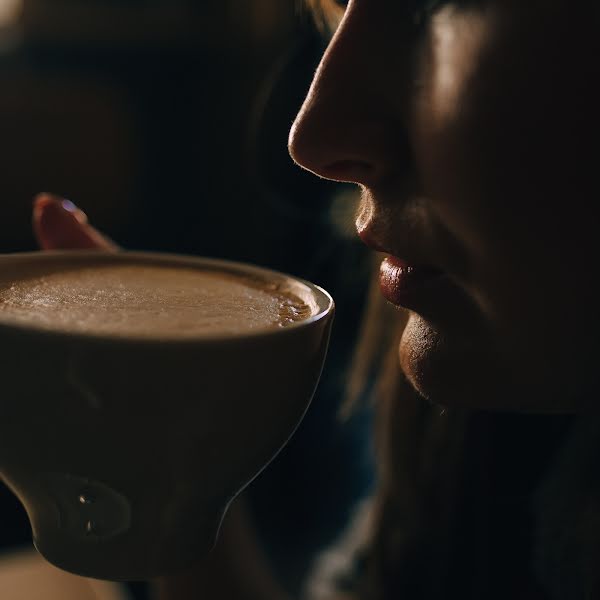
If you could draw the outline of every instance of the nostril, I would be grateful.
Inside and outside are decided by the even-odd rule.
[[[342,182],[359,183],[366,184],[374,178],[376,174],[376,169],[374,165],[366,161],[354,160],[339,160],[323,166],[320,170],[320,174],[326,178]]]

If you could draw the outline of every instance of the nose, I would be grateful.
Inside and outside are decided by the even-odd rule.
[[[407,41],[398,41],[401,34],[396,24],[392,30],[388,19],[381,18],[369,7],[376,4],[355,0],[348,8],[319,65],[306,98],[291,128],[288,145],[290,155],[297,164],[323,178],[371,186],[383,180],[399,168],[406,169],[409,162],[410,148],[407,121],[406,75],[407,63]]]

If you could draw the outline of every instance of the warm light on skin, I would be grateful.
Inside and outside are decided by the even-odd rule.
[[[0,27],[7,26],[13,24],[17,19],[22,7],[23,0],[0,0]]]
[[[461,104],[461,95],[476,66],[476,59],[480,54],[488,33],[485,20],[480,11],[466,12],[464,10],[459,13],[455,7],[450,6],[439,11],[432,19],[431,45],[429,52],[432,66],[430,98],[432,112],[443,122],[454,117]]]

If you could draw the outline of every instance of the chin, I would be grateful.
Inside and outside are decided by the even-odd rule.
[[[504,353],[495,350],[490,336],[472,327],[445,327],[436,325],[415,313],[411,313],[402,336],[399,349],[400,366],[408,380],[419,394],[431,403],[450,408],[537,413],[572,413],[596,411],[595,394],[585,393],[585,382],[575,381],[564,369],[554,368],[548,374],[548,364],[536,364],[530,357],[536,353],[531,349],[521,355],[529,356],[529,360],[515,359],[514,354]]]
[[[489,350],[490,346],[484,335],[471,331],[467,327],[447,330],[433,324],[415,313],[411,313],[404,331],[399,347],[400,365],[406,377],[419,394],[431,403],[445,407],[468,408],[490,410],[523,410],[525,399],[514,393],[514,388],[509,382],[498,358]]]

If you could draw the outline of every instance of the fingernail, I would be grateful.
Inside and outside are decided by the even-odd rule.
[[[57,210],[63,210],[71,215],[81,224],[87,224],[88,220],[87,215],[71,201],[55,195],[47,193],[43,193],[37,195],[34,201],[35,208],[39,211],[43,210],[47,211],[48,207]]]
[[[63,199],[61,202],[61,207],[66,211],[72,214],[76,218],[78,222],[85,225],[88,221],[87,215],[80,209],[71,201],[67,199]]]
[[[69,200],[65,199],[63,199],[61,204],[64,209],[71,212],[75,212],[79,210],[74,203]]]

